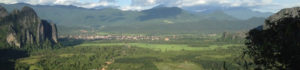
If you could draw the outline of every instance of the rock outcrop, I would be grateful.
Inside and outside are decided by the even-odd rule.
[[[263,28],[259,28],[265,30],[270,28],[270,26],[279,26],[289,24],[299,23],[299,27],[300,27],[300,22],[299,22],[300,20],[300,7],[296,7],[292,8],[289,8],[283,9],[277,13],[271,16],[267,19],[266,18],[265,25],[261,26]]]
[[[293,18],[295,19],[300,18],[300,7],[296,7],[292,8],[288,8],[284,9],[273,15],[269,17],[267,21],[269,21],[271,23],[277,23],[276,26],[278,23],[276,22],[281,22],[286,19]]]
[[[246,45],[249,46],[246,48],[248,48],[245,53],[246,53],[250,54],[250,56],[255,58],[254,61],[256,65],[263,66],[262,68],[275,70],[277,69],[282,70],[296,70],[300,68],[299,66],[300,60],[300,31],[300,7],[296,7],[292,8],[287,8],[282,10],[266,19],[264,25],[256,28],[252,30],[248,33]]]
[[[58,43],[57,38],[57,30],[56,25],[40,19],[37,15],[35,11],[31,8],[26,6],[21,9],[23,10],[15,10],[10,14],[5,15],[6,10],[2,7],[0,6],[0,19],[2,30],[2,31],[6,32],[3,34],[6,34],[6,42],[11,46],[15,46],[19,48],[21,48],[25,46],[46,46],[43,44],[47,43],[47,45],[52,46]]]

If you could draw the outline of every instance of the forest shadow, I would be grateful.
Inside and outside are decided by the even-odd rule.
[[[0,69],[5,70],[14,70],[15,65],[15,61],[20,58],[28,57],[29,56],[27,52],[27,51],[12,49],[0,49],[1,56],[0,57]]]
[[[61,39],[58,39],[61,44],[65,47],[70,46],[74,46],[84,43],[85,40],[77,39],[63,38],[59,38]]]

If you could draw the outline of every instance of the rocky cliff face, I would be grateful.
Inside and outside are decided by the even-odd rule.
[[[257,65],[266,66],[262,68],[271,69],[279,69],[294,70],[299,69],[300,57],[300,52],[299,54],[300,48],[300,7],[296,7],[292,8],[287,8],[282,10],[266,19],[265,21],[265,25],[252,30],[248,33],[247,40],[248,40],[246,44],[248,47],[248,51],[245,51],[248,53],[253,57],[255,58],[254,61]]]
[[[296,24],[298,23],[299,28],[300,26],[299,22],[300,20],[300,7],[296,7],[292,8],[289,8],[283,9],[277,13],[271,16],[267,19],[266,18],[265,25],[263,25],[261,29],[266,30],[270,28],[272,26],[279,26],[292,24]]]
[[[46,42],[49,46],[53,46],[53,45],[58,43],[57,38],[57,32],[56,25],[40,19],[37,15],[35,11],[31,8],[26,6],[21,9],[23,10],[14,10],[12,13],[8,14],[4,13],[7,11],[2,7],[0,5],[0,21],[2,29],[6,38],[6,42],[11,46],[15,46],[19,48],[21,48],[25,46],[41,46],[45,44]]]

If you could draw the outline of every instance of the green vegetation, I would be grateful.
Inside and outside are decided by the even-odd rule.
[[[1,24],[0,25],[0,46],[7,46],[6,45],[5,40],[6,42],[6,37],[8,29],[8,26],[6,24],[5,26]],[[1,21],[1,20],[0,19],[0,21]],[[0,48],[1,48],[2,47],[0,47]]]
[[[6,54],[1,59],[1,68],[7,66],[8,70],[12,69],[21,70],[101,70],[173,70],[229,70],[252,69],[256,65],[251,65],[253,61],[248,56],[242,57],[242,51],[245,47],[243,33],[237,34],[227,34],[221,35],[218,33],[225,32],[246,31],[250,28],[260,25],[263,21],[263,18],[254,18],[246,20],[240,20],[228,15],[221,11],[208,14],[200,14],[190,13],[179,8],[173,7],[167,7],[155,8],[143,11],[123,11],[116,9],[107,8],[101,10],[87,9],[70,6],[35,6],[24,4],[19,4],[7,5],[3,5],[11,11],[14,8],[18,8],[21,6],[30,6],[34,8],[42,19],[46,19],[58,24],[58,29],[61,35],[87,36],[88,35],[125,36],[136,36],[149,37],[149,40],[143,39],[130,40],[124,39],[110,39],[87,41],[89,40],[80,40],[65,38],[60,40],[59,44],[56,40],[57,34],[54,27],[51,23],[51,27],[36,27],[37,25],[28,25],[22,26],[17,22],[24,22],[22,21],[16,21],[16,19],[10,19],[11,22],[4,21],[0,18],[1,22],[7,22],[7,23],[0,25],[0,53]],[[20,49],[13,48],[13,49],[6,45],[6,35],[9,28],[12,28],[9,30],[17,30],[12,32],[17,32],[16,41],[21,40],[21,44]],[[29,11],[29,13],[33,14],[37,17],[33,9],[26,7],[25,12]],[[38,24],[36,20],[40,18],[32,18],[34,21],[25,24]],[[17,24],[15,26],[8,26],[9,23]],[[35,31],[41,29],[43,33],[36,33],[41,31]],[[154,36],[160,39],[154,41]],[[19,18],[12,16],[10,15],[10,18]],[[50,24],[42,24],[46,26],[50,26]],[[51,33],[46,31],[55,31]],[[41,20],[42,23],[47,21]],[[28,28],[27,30],[21,28]],[[63,48],[60,44],[61,43],[64,47]],[[169,39],[168,37],[174,37]],[[40,40],[45,38],[45,40]],[[17,43],[12,43],[17,45]]]
[[[192,13],[187,11],[180,8],[172,7],[171,8],[165,7],[160,7],[138,12],[139,11],[124,11],[116,9],[110,8],[100,9],[100,10],[80,8],[72,6],[50,6],[36,5],[36,6],[20,3],[22,4],[13,4],[9,5],[5,4],[0,4],[1,5],[7,8],[10,12],[15,8],[19,8],[25,6],[29,6],[36,10],[37,14],[42,18],[40,19],[45,19],[57,24],[58,28],[59,34],[64,35],[70,35],[87,34],[89,35],[94,34],[98,34],[99,32],[116,33],[125,33],[148,34],[173,33],[220,33],[226,31],[230,32],[239,31],[245,31],[260,25],[264,23],[264,18],[254,18],[242,20],[233,17],[222,11],[213,12],[209,14],[205,13]],[[83,33],[82,34],[81,30],[88,31]]]
[[[30,52],[30,57],[18,59],[15,67],[17,69],[23,69],[52,70],[81,70],[100,69],[113,70],[117,69],[126,70],[214,70],[227,69],[231,70],[242,69],[246,69],[244,60],[240,58],[242,52],[242,48],[245,47],[242,43],[228,43],[224,41],[222,42],[212,38],[205,38],[203,39],[189,40],[194,42],[187,43],[188,39],[182,39],[167,41],[149,41],[145,40],[139,41],[131,41],[109,40],[83,41],[79,44],[71,44],[71,46],[63,48],[50,50],[47,49]],[[202,43],[206,43],[206,45],[197,45],[198,43]],[[61,42],[68,43],[73,43],[71,42],[64,42],[65,40]],[[67,41],[72,41],[71,39]],[[212,41],[205,41],[210,40]],[[193,44],[195,45],[188,45]]]
[[[153,50],[165,52],[166,51],[180,51],[184,50],[191,51],[197,51],[212,50],[219,48],[219,49],[221,48],[225,48],[225,49],[229,47],[236,46],[244,46],[241,44],[235,44],[219,45],[210,45],[205,47],[201,46],[203,47],[199,46],[194,46],[192,47],[187,45],[181,44],[155,44],[139,43],[106,43],[102,44],[96,43],[84,43],[77,46],[129,46],[127,47],[133,46],[138,47],[151,49]]]

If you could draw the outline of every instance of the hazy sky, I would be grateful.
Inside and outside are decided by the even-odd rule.
[[[91,8],[99,6],[111,6],[116,7],[123,10],[139,10],[148,9],[158,5],[171,6],[184,8],[189,7],[208,6],[222,7],[226,8],[227,7],[236,7],[249,8],[253,10],[261,11],[266,12],[275,12],[283,8],[293,7],[296,6],[300,6],[300,0],[1,0],[0,3],[12,4],[17,3],[27,3],[37,5],[35,4],[46,5],[71,5],[88,8]]]

